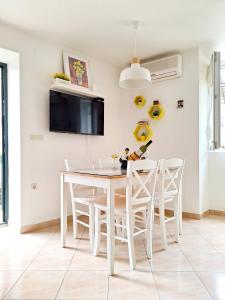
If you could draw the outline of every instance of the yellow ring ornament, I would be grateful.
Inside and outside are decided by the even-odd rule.
[[[153,101],[153,105],[150,108],[148,112],[148,113],[153,120],[160,120],[164,117],[165,111],[165,110],[162,105],[161,106],[158,100],[154,100],[156,101]]]
[[[141,108],[144,107],[145,103],[146,105],[146,100],[144,96],[140,95],[136,96],[134,99],[134,103],[137,107]]]
[[[136,141],[141,142],[146,142],[152,138],[153,132],[151,128],[150,127],[147,122],[143,122],[141,121],[139,122],[138,122],[136,127],[133,133],[134,137],[135,137]]]

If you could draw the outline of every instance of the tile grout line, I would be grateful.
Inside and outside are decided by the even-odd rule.
[[[67,274],[69,270],[69,268],[71,264],[76,252],[77,252],[77,249],[76,249],[80,243],[82,238],[85,231],[85,229],[83,229],[83,233],[82,231],[81,236],[77,244],[74,252],[67,267],[65,271],[64,276],[58,289],[56,293],[56,295],[54,299],[57,299],[59,292],[62,286]]]
[[[201,283],[202,285],[205,289],[207,293],[210,297],[211,298],[213,299],[210,293],[205,285],[202,281],[196,270],[194,269],[188,257],[189,256],[186,256],[184,252],[183,252],[181,248],[180,249],[180,250],[189,263],[191,267],[192,268],[194,273],[197,277]],[[205,240],[198,231],[197,231],[200,236]]]
[[[47,244],[52,237],[57,231],[57,230],[54,232],[53,232],[41,248],[40,251],[38,251],[34,258],[31,261],[23,271],[22,269],[22,272],[20,276],[19,276],[15,282],[6,293],[3,298],[3,299],[7,299],[6,297],[8,296],[11,291],[15,286],[24,274],[28,269],[30,266],[41,252],[43,249]]]
[[[192,269],[192,271],[182,271],[185,272],[189,272],[194,273],[201,283],[202,285],[205,289],[205,290],[211,299],[213,299],[212,296],[205,285],[200,278],[197,272],[198,271],[195,271],[190,261],[183,251],[182,250],[179,245],[179,242],[178,244],[178,248],[182,254],[187,260]],[[153,276],[156,287],[159,298],[160,300],[161,298],[159,293],[159,289],[157,280],[154,275],[155,272],[151,272],[153,273]],[[204,240],[208,242],[198,231],[198,230],[194,228],[194,231],[200,235]],[[181,271],[173,271],[176,272],[183,272]],[[171,236],[171,232],[169,232],[170,237]],[[169,271],[165,271],[164,272],[168,272]],[[161,271],[159,272],[163,272],[163,271]],[[156,272],[157,274],[157,271]]]
[[[204,240],[205,241],[211,246],[209,247],[212,247],[218,255],[219,253],[220,255],[224,260],[225,262],[225,260],[224,256],[220,254],[220,250],[219,252],[218,250],[212,243],[212,242],[207,240],[204,236],[205,235],[203,235],[198,231],[199,234]]]
[[[197,272],[193,267],[189,259],[185,255],[182,251],[181,249],[181,251],[189,263],[193,271],[191,272],[194,273],[201,283],[202,285],[205,289],[207,293],[210,297],[211,298],[213,299],[207,288],[200,278]]]
[[[154,273],[156,272],[152,271],[151,271],[154,283],[155,284],[156,290],[159,300],[163,299],[161,298],[159,290],[160,290],[159,287],[157,280],[155,277]]]
[[[196,273],[195,271],[196,275],[202,284],[205,288],[209,296],[213,299],[214,299],[207,287],[201,279],[198,273],[197,274],[197,270]]]

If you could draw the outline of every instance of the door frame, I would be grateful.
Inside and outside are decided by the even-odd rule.
[[[2,71],[2,85],[1,83],[2,90],[2,99],[0,99],[2,107],[2,114],[1,118],[2,126],[2,180],[2,194],[3,216],[3,224],[8,223],[8,213],[9,209],[8,200],[8,77],[7,64],[3,63],[0,62],[0,67]]]

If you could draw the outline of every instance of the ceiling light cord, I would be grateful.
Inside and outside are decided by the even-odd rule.
[[[134,30],[134,57],[137,57],[137,30]]]
[[[132,58],[130,67],[126,68],[125,69],[121,71],[120,76],[119,83],[120,87],[130,89],[136,89],[146,87],[151,83],[151,75],[149,70],[145,68],[140,65],[140,61],[137,55],[137,34],[140,27],[140,22],[138,21],[133,21],[132,23],[134,38],[134,57]]]

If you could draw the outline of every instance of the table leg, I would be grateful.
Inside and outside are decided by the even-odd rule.
[[[60,194],[61,192],[61,246],[64,247],[66,246],[66,242],[67,226],[67,200],[65,196],[64,189],[64,174],[61,174],[60,181],[61,179],[61,186],[60,184],[61,189]]]
[[[108,267],[108,271],[109,275],[113,275],[114,273],[114,258],[115,252],[114,254],[115,246],[115,241],[114,222],[114,189],[112,186],[111,181],[109,181],[107,188],[107,253]]]

